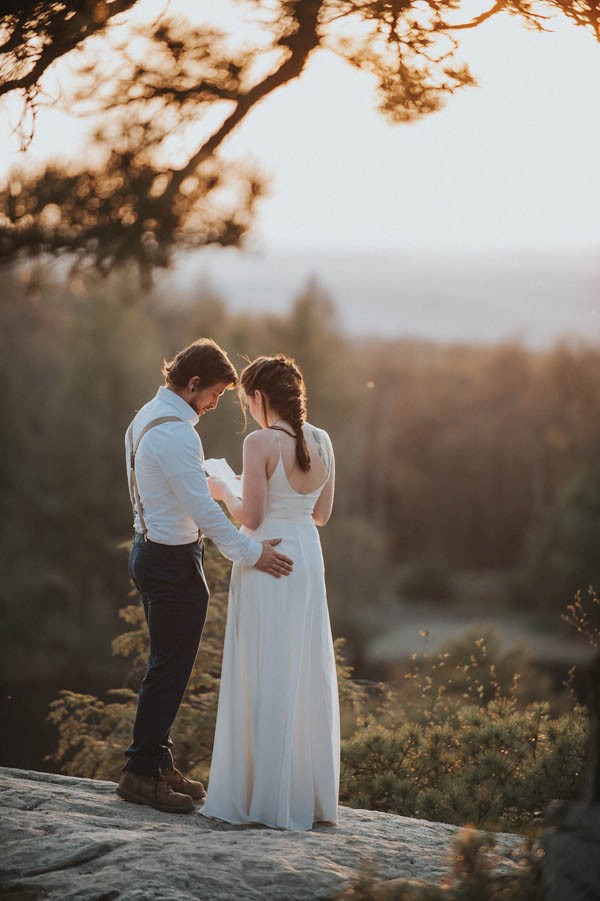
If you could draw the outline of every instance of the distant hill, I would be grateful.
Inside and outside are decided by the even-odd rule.
[[[232,310],[282,311],[312,276],[330,293],[338,309],[342,327],[350,334],[420,337],[444,341],[491,342],[514,338],[534,347],[548,346],[563,336],[600,341],[600,248],[593,250],[554,253],[523,251],[470,254],[346,251],[294,250],[252,254],[226,249],[200,251],[181,260],[174,275],[177,282],[189,288],[197,278],[208,278]]]

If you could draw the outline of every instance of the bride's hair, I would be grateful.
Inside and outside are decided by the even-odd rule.
[[[306,419],[306,390],[302,374],[292,358],[280,354],[271,357],[263,356],[257,358],[244,368],[240,376],[241,389],[247,394],[252,396],[257,389],[261,395],[263,415],[263,424],[267,426],[266,411],[266,400],[273,410],[292,427],[296,437],[296,457],[300,469],[306,473],[310,468],[311,460],[302,427]]]

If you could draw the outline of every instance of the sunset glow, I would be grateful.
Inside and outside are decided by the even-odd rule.
[[[600,169],[578,163],[595,157],[600,143],[600,110],[595,97],[600,75],[600,49],[592,36],[563,19],[552,20],[549,34],[528,30],[517,20],[503,14],[472,31],[460,32],[461,58],[468,62],[480,85],[452,96],[442,111],[411,125],[391,125],[374,109],[372,76],[356,71],[329,51],[317,52],[300,79],[280,89],[258,106],[225,144],[223,153],[233,159],[251,157],[270,181],[270,196],[261,203],[254,233],[256,247],[407,248],[463,250],[512,248],[591,247],[600,244]],[[65,114],[41,108],[36,134],[28,153],[28,159],[85,155],[87,120],[74,121]],[[243,36],[244,5],[174,2],[166,5],[152,0],[140,5],[133,19],[181,11],[197,22],[209,21],[224,28],[236,21]],[[14,101],[1,113],[0,156],[4,173],[20,158],[17,137],[9,133],[18,111]],[[69,61],[47,79],[50,99],[69,87]],[[194,139],[215,129],[228,109],[226,103],[189,134]],[[170,165],[181,165],[187,151],[179,140],[171,147]],[[463,7],[465,16],[480,13],[482,4],[472,3]]]

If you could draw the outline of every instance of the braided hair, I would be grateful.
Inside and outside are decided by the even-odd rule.
[[[269,407],[277,412],[292,428],[296,437],[296,459],[301,470],[305,472],[310,471],[311,461],[302,426],[306,420],[306,390],[302,374],[293,359],[283,354],[279,354],[271,357],[265,356],[258,357],[243,370],[240,377],[241,386],[246,394],[251,395],[258,390],[261,394],[263,414],[263,426],[267,426],[266,412],[268,400]]]

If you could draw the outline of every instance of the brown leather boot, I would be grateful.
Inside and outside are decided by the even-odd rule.
[[[195,809],[193,801],[187,794],[175,792],[163,777],[146,777],[125,769],[121,774],[116,791],[119,796],[129,802],[150,806],[161,811],[175,813],[189,813]]]
[[[175,766],[168,768],[163,768],[162,773],[167,783],[175,792],[187,795],[193,799],[197,803],[203,801],[206,796],[205,788],[201,782],[191,780],[182,774]]]

